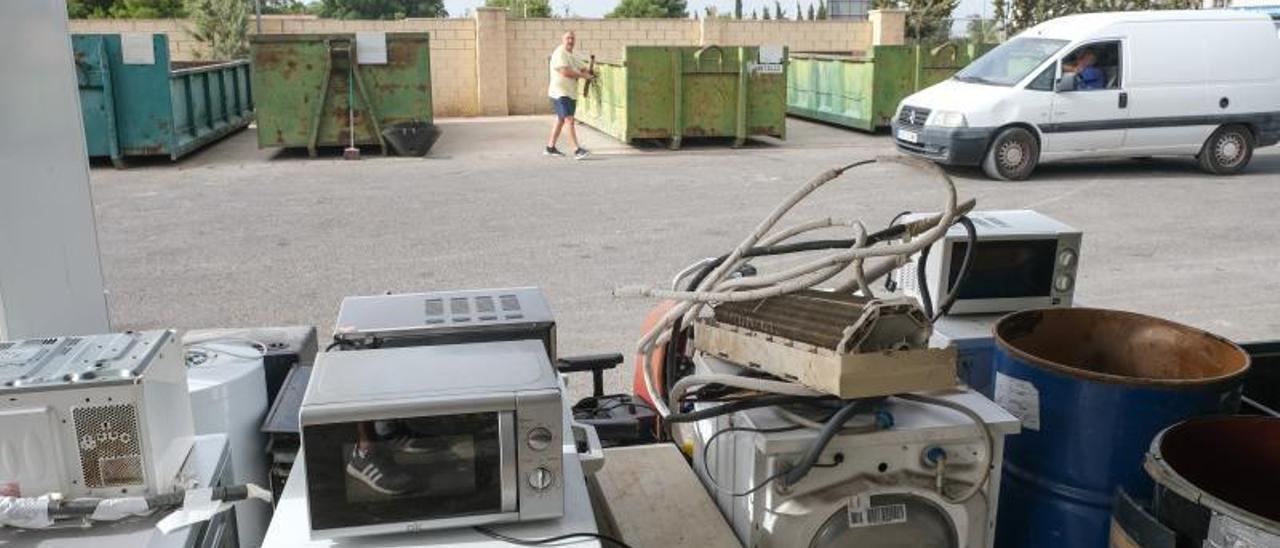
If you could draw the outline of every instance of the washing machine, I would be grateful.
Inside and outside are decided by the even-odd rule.
[[[230,442],[233,484],[251,483],[264,487],[269,486],[266,438],[259,430],[268,408],[263,352],[252,343],[232,341],[212,341],[186,345],[187,382],[190,394],[195,433],[200,434],[225,434]],[[234,511],[238,530],[240,548],[255,548],[261,545],[270,521],[271,505],[254,503],[236,504]]]
[[[1018,420],[983,396],[966,388],[928,394],[973,410],[985,422],[993,440],[989,474],[974,496],[964,501],[954,500],[982,480],[988,449],[975,421],[961,412],[929,404],[892,398],[883,403],[880,414],[893,417],[890,428],[868,432],[851,430],[835,435],[817,461],[831,466],[813,468],[799,483],[783,488],[780,481],[766,481],[798,459],[818,433],[813,429],[788,429],[796,425],[772,408],[754,409],[695,423],[695,469],[742,543],[748,547],[895,547],[984,548],[993,544],[1004,437],[1019,431]],[[944,495],[938,490],[936,461],[945,454]],[[731,431],[711,437],[728,427],[766,431]]]

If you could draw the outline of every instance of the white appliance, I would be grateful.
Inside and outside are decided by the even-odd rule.
[[[969,408],[985,421],[995,441],[989,476],[980,491],[966,503],[954,504],[937,493],[935,468],[926,463],[941,453],[946,453],[945,479],[949,489],[972,486],[981,476],[986,446],[974,421],[958,411],[911,401],[890,399],[882,410],[893,416],[892,428],[868,433],[840,433],[833,438],[819,458],[820,463],[840,462],[833,467],[815,467],[798,483],[784,489],[775,481],[747,496],[735,496],[758,486],[799,457],[816,435],[817,430],[802,429],[764,433],[733,431],[718,435],[701,458],[706,441],[723,428],[782,429],[795,426],[772,408],[757,409],[699,422],[695,428],[695,468],[743,544],[749,548],[766,547],[920,546],[981,548],[993,545],[1004,437],[1019,431],[1017,419],[972,390],[951,390],[933,395]],[[705,356],[701,359],[721,371],[735,366]]]
[[[186,346],[187,372],[195,434],[226,434],[231,447],[233,484],[251,483],[266,487],[269,483],[265,436],[261,432],[260,427],[268,409],[264,362],[261,350],[249,343],[212,341]],[[243,548],[256,548],[261,544],[270,520],[270,504],[236,504],[235,510],[238,527],[239,545]]]
[[[182,350],[172,330],[0,342],[0,483],[29,497],[56,491],[70,497],[85,496],[114,497],[169,492],[192,444],[193,424]]]
[[[541,341],[520,340],[319,353],[300,411],[301,438],[306,469],[308,515],[312,540],[555,518],[564,513],[563,414],[561,386]],[[401,478],[395,484],[380,482],[385,478]]]
[[[1082,236],[1080,231],[1038,212],[1030,210],[973,211],[968,216],[975,226],[978,244],[972,258],[969,272],[950,311],[952,315],[1009,312],[1033,308],[1070,307],[1073,300]],[[958,281],[968,242],[967,231],[956,224],[927,250],[925,278],[933,309],[926,312],[935,313],[945,295],[952,291]],[[895,271],[892,278],[905,295],[919,298],[921,294],[917,271],[918,257]],[[904,216],[904,222],[926,217],[928,213]]]
[[[110,332],[98,247],[74,57],[68,37],[67,11],[64,0],[5,2],[0,20],[0,49],[23,53],[0,57],[0,74],[22,75],[20,86],[10,77],[0,89],[0,169],[0,301],[0,340]]]

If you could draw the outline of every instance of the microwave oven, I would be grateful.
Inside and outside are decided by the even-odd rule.
[[[173,330],[164,330],[7,341],[0,341],[0,491],[16,491],[31,498],[56,491],[68,497],[110,497],[165,494],[182,485],[178,476],[192,446],[194,430],[183,351]]]
[[[1035,308],[1071,307],[1079,263],[1082,235],[1080,231],[1038,212],[1030,210],[974,211],[968,215],[976,230],[977,242],[968,275],[960,286],[950,314],[1000,313]],[[930,247],[925,266],[925,279],[933,306],[938,307],[945,296],[955,288],[968,245],[967,231],[957,223]],[[917,275],[918,257],[894,272],[893,279],[904,294],[918,298],[921,294]],[[906,215],[903,222],[928,216],[928,214]]]
[[[344,349],[379,348],[471,343],[504,340],[532,339],[541,341],[552,361],[556,360],[555,321],[545,294],[537,287],[479,289],[365,296],[349,296],[343,299],[335,325],[334,340]]]
[[[553,518],[564,514],[563,443],[564,419],[560,383],[540,341],[523,340],[319,353],[299,412],[311,538],[325,539]]]

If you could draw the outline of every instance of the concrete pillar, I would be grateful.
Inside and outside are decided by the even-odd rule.
[[[906,19],[907,11],[896,9],[881,9],[869,11],[869,19],[872,29],[871,45],[900,45],[905,43]]]
[[[719,18],[711,17],[705,17],[700,20],[700,32],[699,45],[719,45],[723,43],[722,39],[724,31],[725,22]]]
[[[507,9],[479,7],[474,10],[476,41],[475,55],[476,69],[476,88],[478,109],[481,116],[505,116],[509,114],[508,94],[507,39]]]

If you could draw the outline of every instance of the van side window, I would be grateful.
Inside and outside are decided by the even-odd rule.
[[[1037,91],[1052,91],[1054,79],[1056,74],[1057,63],[1048,66],[1027,85],[1025,89]]]
[[[1064,57],[1062,61],[1062,78],[1075,78],[1075,91],[1088,91],[1121,88],[1122,67],[1120,41],[1098,42],[1084,45]]]

